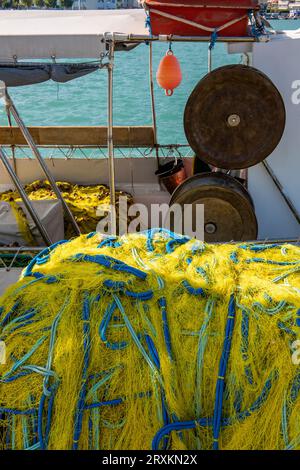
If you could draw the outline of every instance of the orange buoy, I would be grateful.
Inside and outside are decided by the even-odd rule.
[[[179,86],[182,80],[182,75],[180,66],[179,62],[173,53],[173,52],[170,48],[166,54],[161,61],[158,68],[156,76],[157,81],[160,87],[164,89],[167,96],[172,96],[173,90]]]

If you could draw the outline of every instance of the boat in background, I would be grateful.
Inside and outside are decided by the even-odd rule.
[[[249,12],[257,13],[260,9],[258,0],[242,0],[238,1],[234,0],[224,1],[206,0],[204,3],[198,0],[194,0],[184,3],[180,0],[162,0],[158,2],[155,0],[145,0],[144,5],[149,17],[151,24],[151,32],[155,35],[201,36],[205,36],[214,32],[224,37],[236,37],[247,36]]]

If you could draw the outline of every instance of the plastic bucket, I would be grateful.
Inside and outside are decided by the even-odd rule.
[[[176,159],[163,164],[159,166],[159,169],[155,173],[159,178],[160,181],[171,195],[174,191],[187,177],[186,173],[182,159]]]

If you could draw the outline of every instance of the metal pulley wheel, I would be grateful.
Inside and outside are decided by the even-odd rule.
[[[171,210],[173,204],[178,204],[184,209],[184,204],[192,204],[194,210],[197,204],[204,204],[204,239],[208,242],[220,242],[237,241],[256,240],[258,227],[253,204],[251,197],[243,185],[234,178],[228,175],[219,172],[217,173],[205,173],[193,176],[189,178],[176,189],[171,198],[170,204]],[[195,216],[196,210],[191,213]]]
[[[238,169],[247,168],[262,161],[271,154],[280,141],[285,127],[285,109],[283,99],[275,86],[267,76],[255,68],[243,65],[229,65],[214,70],[205,76],[197,85],[188,99],[184,115],[184,126],[187,140],[197,156],[207,163],[218,168],[229,169]]]

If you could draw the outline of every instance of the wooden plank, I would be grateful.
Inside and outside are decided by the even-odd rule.
[[[40,126],[38,127],[30,127],[28,128],[35,142],[39,146],[69,146],[83,146],[107,147],[107,127],[103,126],[64,126],[60,127]],[[152,127],[148,126],[116,126],[113,130],[114,145],[120,147],[154,147],[154,136]],[[12,145],[25,146],[26,142],[19,128],[17,127],[0,126],[0,145]]]

